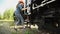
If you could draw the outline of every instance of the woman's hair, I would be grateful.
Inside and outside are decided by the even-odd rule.
[[[24,5],[23,1],[19,1],[17,5],[16,4],[16,9],[20,3],[23,3]]]

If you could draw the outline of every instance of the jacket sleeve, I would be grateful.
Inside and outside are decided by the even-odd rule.
[[[18,6],[21,11],[22,7],[22,6],[19,4]]]

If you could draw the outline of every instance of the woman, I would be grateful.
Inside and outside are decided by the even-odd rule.
[[[22,25],[24,22],[23,14],[22,11],[26,9],[22,8],[24,7],[24,5],[23,1],[19,1],[19,2],[16,7],[15,13],[16,21],[16,25]]]

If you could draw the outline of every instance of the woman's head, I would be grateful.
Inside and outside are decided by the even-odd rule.
[[[19,3],[20,4],[24,5],[24,4],[23,0],[20,0]]]
[[[17,8],[19,4],[24,5],[24,2],[21,0],[19,0],[19,1],[16,7]]]
[[[19,3],[23,3],[24,4],[23,0],[20,0]]]

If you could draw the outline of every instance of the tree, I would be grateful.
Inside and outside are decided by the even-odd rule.
[[[6,10],[5,11],[3,15],[5,15],[3,17],[5,18],[3,19],[9,20],[13,20],[13,16],[14,10],[15,9],[11,8]]]

